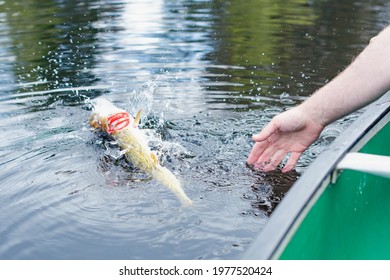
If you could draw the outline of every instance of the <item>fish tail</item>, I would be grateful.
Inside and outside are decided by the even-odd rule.
[[[176,178],[174,174],[171,173],[171,171],[164,167],[158,164],[154,174],[154,178],[158,181],[163,184],[167,187],[180,199],[183,204],[187,205],[191,205],[192,203],[191,199],[187,196],[182,188],[180,181]]]

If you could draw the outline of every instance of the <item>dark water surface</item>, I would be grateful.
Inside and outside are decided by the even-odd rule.
[[[253,172],[244,165],[252,144],[250,137],[259,130],[276,114],[299,103],[346,66],[376,33],[389,23],[390,3],[386,0],[357,1],[347,0],[293,0],[222,1],[102,0],[68,1],[0,0],[0,206],[0,259],[238,259],[266,222],[271,212],[305,167],[347,126],[356,118],[356,114],[332,124],[300,160],[297,171],[286,174]],[[161,155],[164,164],[181,178],[185,190],[195,203],[192,207],[183,208],[172,193],[154,181],[144,181],[121,159],[113,159],[118,153],[117,148],[91,131],[87,122],[90,111],[90,100],[102,95],[132,113],[143,108],[142,126],[152,134],[152,145]]]

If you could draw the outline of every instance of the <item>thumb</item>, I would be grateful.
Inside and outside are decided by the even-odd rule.
[[[271,136],[274,133],[278,130],[278,126],[273,122],[272,121],[263,129],[257,134],[252,136],[252,140],[256,142],[260,142],[265,140]]]

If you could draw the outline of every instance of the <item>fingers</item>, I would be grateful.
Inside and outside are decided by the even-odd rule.
[[[247,162],[250,165],[255,163],[263,153],[268,146],[268,142],[257,142],[252,149],[251,152],[248,157]]]
[[[249,164],[253,164],[258,161],[259,161],[259,159],[268,148],[269,147],[271,143],[267,140],[278,130],[278,126],[271,122],[258,134],[257,135],[253,135],[252,139],[256,142],[249,156],[248,155],[247,163]],[[275,152],[273,151],[272,151],[271,155]],[[265,154],[265,156],[269,156],[270,155]]]
[[[280,145],[279,141],[281,137],[278,132],[280,128],[279,121],[275,118],[258,134],[253,136],[252,139],[256,142],[249,156],[248,155],[247,163],[250,165],[254,164],[255,169],[260,169],[266,172],[273,170],[275,170],[289,152],[291,151],[292,145]],[[286,164],[282,169],[282,172],[287,172],[292,170],[297,162],[302,153],[293,151],[290,156]]]
[[[286,156],[286,152],[282,150],[279,150],[275,152],[275,153],[270,159],[269,163],[264,166],[263,171],[267,172],[270,171],[275,170],[285,157]]]
[[[267,150],[259,156],[257,160],[256,160],[249,164],[254,164],[254,169],[259,169],[265,172],[268,172],[277,169],[277,168],[286,156],[289,153],[284,150]],[[281,171],[284,173],[291,171],[295,166],[298,160],[302,153],[303,152],[291,152],[291,153],[287,162]]]
[[[254,164],[254,169],[260,169],[267,172],[276,169],[278,165],[282,162],[287,153],[284,149],[277,148],[277,146],[273,145],[268,141],[264,141],[256,143],[254,148],[251,153],[250,157],[248,159],[248,164]],[[257,144],[261,148],[255,149]]]
[[[271,158],[277,151],[277,150],[274,146],[270,145],[272,146],[268,146],[267,148],[257,160],[256,163],[259,163],[267,164],[273,159]]]
[[[292,152],[286,164],[283,168],[282,171],[283,173],[291,171],[294,167],[302,153],[303,152]]]
[[[271,136],[274,133],[278,130],[278,125],[271,121],[259,134],[253,135],[252,139],[256,142],[260,142],[265,140]]]

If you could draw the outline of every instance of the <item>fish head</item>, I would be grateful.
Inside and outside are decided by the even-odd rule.
[[[124,110],[117,107],[110,102],[106,99],[102,98],[97,98],[93,103],[93,110],[91,114],[89,122],[91,126],[96,129],[99,129],[108,133],[111,134],[121,130],[127,127],[136,128],[138,127],[140,116],[140,111],[137,115],[135,119],[134,119]]]

